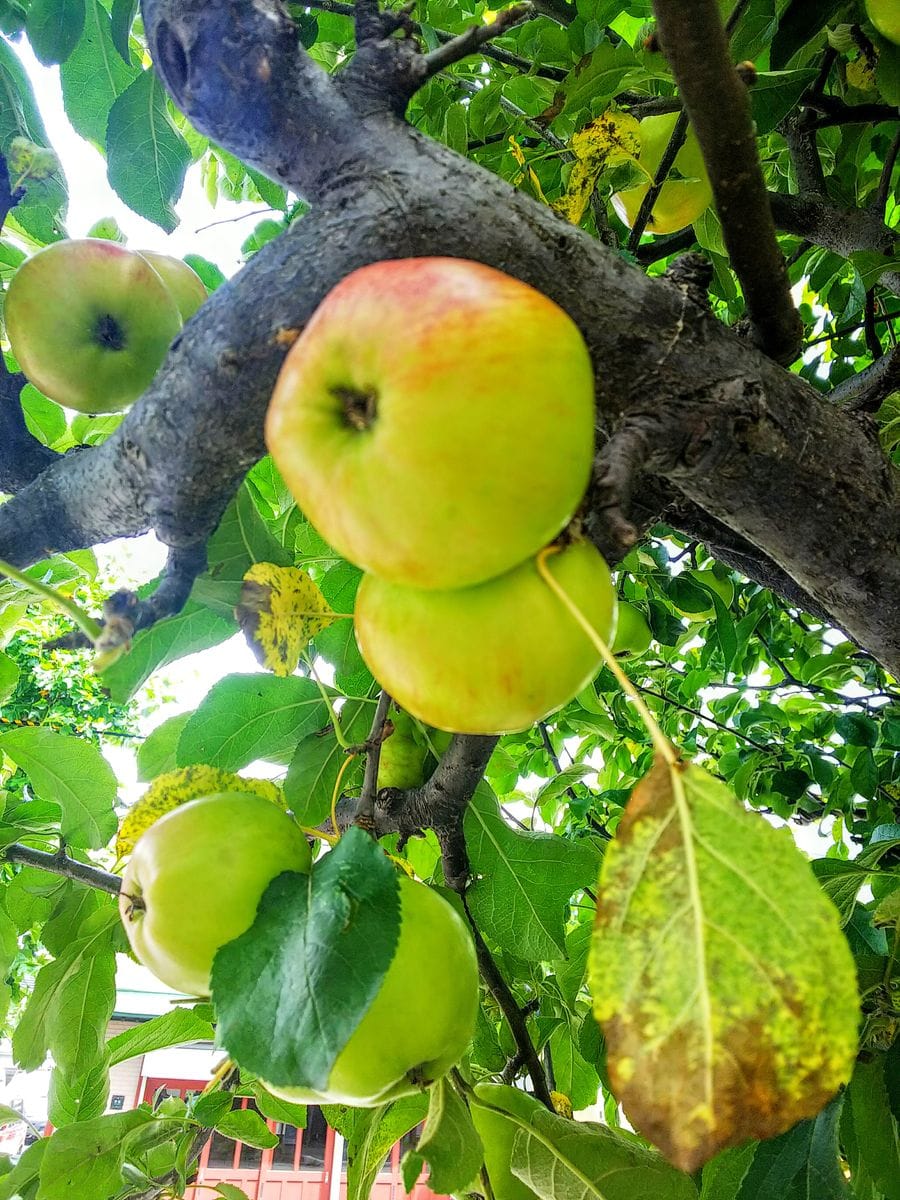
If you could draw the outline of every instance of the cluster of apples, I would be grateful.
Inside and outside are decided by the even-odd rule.
[[[135,252],[107,239],[88,238],[59,241],[41,250],[23,263],[10,284],[4,307],[5,324],[10,347],[27,379],[49,398],[75,411],[88,414],[118,412],[128,407],[146,389],[159,368],[175,335],[207,298],[207,290],[198,275],[182,260],[152,251]]]
[[[272,456],[300,507],[334,549],[365,571],[353,614],[359,648],[373,675],[405,710],[437,729],[459,733],[501,733],[524,729],[569,701],[597,672],[601,659],[593,643],[538,572],[536,557],[571,521],[587,487],[594,455],[594,378],[589,354],[577,326],[559,306],[528,285],[478,263],[448,257],[377,262],[351,273],[328,295],[286,357],[270,403],[265,434]],[[615,595],[606,563],[590,542],[571,539],[547,560],[547,569],[601,637],[608,642],[615,622]]]
[[[283,871],[307,875],[312,868],[308,840],[293,819],[270,800],[248,792],[227,792],[191,800],[160,818],[138,839],[124,874],[119,902],[122,920],[135,956],[162,981],[182,993],[209,996],[213,960],[220,947],[244,934],[252,925],[267,885]],[[265,1083],[273,1093],[296,1102],[337,1103],[362,1106],[380,1104],[430,1085],[460,1059],[473,1034],[478,1000],[477,964],[469,931],[455,909],[433,889],[402,874],[398,875],[401,925],[396,951],[374,1000],[334,1063],[325,1089],[316,1091],[291,1080]]]

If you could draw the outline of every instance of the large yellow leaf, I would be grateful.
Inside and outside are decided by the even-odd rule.
[[[691,1172],[721,1149],[751,1138],[768,1138],[817,1113],[851,1074],[857,1048],[858,1001],[854,963],[833,908],[787,830],[776,830],[762,818],[743,809],[725,785],[696,766],[659,762],[635,790],[603,862],[589,968],[595,1015],[606,1033],[610,1081],[632,1124],[681,1168]]]
[[[235,615],[250,645],[260,662],[277,676],[289,677],[297,668],[301,652],[315,635],[337,618],[314,581],[301,569],[268,563],[256,563],[246,573]]]
[[[587,208],[601,173],[611,167],[630,160],[636,162],[641,148],[639,121],[629,113],[610,110],[600,115],[572,137],[571,150],[575,158],[565,194],[553,206],[573,224],[579,224]]]

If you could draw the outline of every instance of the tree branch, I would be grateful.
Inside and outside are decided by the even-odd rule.
[[[479,51],[494,38],[502,35],[514,26],[533,17],[536,12],[530,3],[524,3],[502,10],[491,24],[473,25],[463,33],[450,39],[437,49],[425,55],[426,75],[429,79],[447,67]]]
[[[888,395],[900,388],[900,348],[896,348],[889,353],[877,359],[872,365],[835,386],[828,394],[828,400],[850,412],[876,412]]]
[[[0,856],[7,861],[31,866],[55,875],[61,876],[117,897],[121,889],[121,878],[91,865],[79,862],[69,857],[64,850],[59,853],[50,853],[31,848],[20,843],[14,843],[3,848],[0,852]]]
[[[749,317],[761,348],[778,362],[789,363],[799,354],[802,325],[791,298],[787,272],[776,236],[757,150],[754,127],[747,90],[734,71],[716,0],[697,0],[689,6],[678,0],[654,0],[659,36],[699,142],[707,166],[731,264],[741,284]]]
[[[355,823],[370,831],[374,831],[375,821],[375,800],[382,745],[385,737],[385,728],[391,703],[391,696],[382,688],[365,747],[366,757],[364,780],[355,815]]]

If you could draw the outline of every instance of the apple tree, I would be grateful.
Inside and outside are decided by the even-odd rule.
[[[3,802],[0,931],[16,1063],[31,1070],[53,1055],[52,1127],[0,1176],[0,1198],[103,1200],[183,1195],[211,1129],[266,1147],[275,1137],[259,1116],[233,1108],[236,1094],[252,1095],[264,1117],[301,1124],[303,1099],[318,1098],[350,1146],[350,1195],[363,1200],[390,1145],[425,1121],[403,1171],[409,1187],[425,1168],[433,1191],[508,1200],[815,1197],[893,1200],[900,1195],[900,414],[899,29],[891,0],[538,0],[498,10],[465,0],[380,7],[374,0],[0,0],[0,270],[9,317],[0,377],[0,798]],[[469,259],[531,286],[568,314],[588,346],[595,384],[595,450],[575,528],[614,568],[620,632],[568,702],[517,732],[450,733],[394,704],[361,657],[350,617],[362,575],[308,518],[265,449],[264,420],[283,362],[325,297],[356,270],[391,259]],[[169,923],[167,951],[177,956],[211,898],[224,915],[206,996],[106,1042],[117,953],[127,949],[122,870],[147,827],[161,832],[186,801],[221,794],[266,796],[320,846],[310,872],[272,867],[235,938],[236,887],[224,853],[187,839],[208,889]],[[69,192],[24,64],[26,50],[58,70],[68,121],[106,157],[109,181],[124,203],[168,232],[193,163],[215,204],[250,198],[269,210],[245,240],[245,266],[228,281],[211,261],[187,256],[210,296],[188,320],[174,279],[199,296],[179,264],[145,271],[103,223],[104,252],[65,240]],[[466,978],[449,956],[404,948],[409,883],[394,868],[411,871],[465,932],[481,976],[476,1016],[430,1074],[397,1067],[390,1086],[359,1104],[359,1076],[410,1039],[440,1037],[448,995]],[[242,630],[262,667],[216,680],[195,710],[160,724],[136,753],[145,797],[125,813],[101,743],[134,732],[126,705],[168,663],[226,642]],[[215,1036],[224,1065],[202,1097],[106,1115],[109,1066],[153,1049]],[[534,373],[512,354],[495,382],[478,365],[516,341],[516,309],[470,327],[464,365],[394,344],[427,407],[439,373],[465,366],[486,407],[501,393],[510,430],[528,421]],[[96,593],[93,547],[151,531],[169,550],[164,572],[135,591]],[[123,381],[141,394],[124,415],[97,399],[94,351],[163,343]],[[52,684],[93,655],[103,722],[55,721]],[[512,454],[501,472],[537,505],[557,463],[532,468]],[[448,641],[425,627],[419,648],[439,676],[456,677]],[[505,624],[526,659],[553,631],[519,620],[514,605]],[[380,350],[389,315],[374,309],[347,334]],[[355,496],[350,478],[332,501],[380,517],[378,488]],[[121,308],[108,323],[109,293],[122,267]],[[328,1081],[353,1059],[343,1099]],[[29,287],[37,263],[67,264]],[[454,549],[443,533],[428,550],[438,559]]]

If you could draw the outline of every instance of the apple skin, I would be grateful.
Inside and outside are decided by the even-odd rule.
[[[362,656],[378,681],[411,715],[448,732],[491,734],[524,730],[570,700],[598,671],[601,659],[595,647],[538,573],[533,558],[504,575],[466,589],[435,591],[401,587],[374,576],[364,576],[356,598],[355,631]],[[611,639],[617,601],[605,561],[591,544],[579,541],[547,559],[549,570],[606,642]]]
[[[394,731],[381,744],[377,782],[377,789],[388,787],[406,789],[421,786],[425,778],[429,748],[425,742],[417,740],[415,723],[408,714],[393,707],[388,715]]]
[[[689,125],[685,141],[675,159],[674,168],[685,178],[668,180],[663,185],[646,228],[652,234],[674,233],[693,223],[712,202],[712,190],[695,133]],[[678,113],[646,117],[640,123],[642,145],[638,163],[654,178],[672,134]],[[633,226],[644,198],[651,185],[647,182],[612,195],[612,204],[618,216],[629,228]]]
[[[373,1106],[419,1091],[445,1074],[460,1059],[472,1039],[478,1004],[478,971],[473,943],[466,925],[454,908],[435,891],[403,874],[398,876],[402,923],[398,945],[379,992],[332,1068],[327,1087],[320,1091],[265,1082],[266,1089],[291,1102],[340,1103],[355,1106]]]
[[[510,1168],[513,1142],[519,1126],[489,1105],[511,1112],[529,1124],[536,1111],[547,1111],[541,1103],[521,1090],[504,1085],[483,1083],[476,1085],[469,1107],[473,1123],[484,1147],[486,1166],[495,1200],[537,1200],[537,1194],[524,1183],[513,1175]]]
[[[869,19],[874,26],[885,38],[894,43],[900,45],[900,8],[898,8],[897,0],[866,0],[866,9]]]
[[[140,255],[106,239],[80,239],[53,243],[24,262],[11,281],[5,305],[6,329],[13,353],[26,377],[47,396],[70,409],[89,414],[113,412],[128,407],[151,383],[182,323],[177,303],[157,271]]]
[[[612,651],[620,658],[638,657],[646,652],[652,640],[652,631],[643,613],[633,605],[620,600],[618,603],[616,631],[611,647]]]
[[[224,792],[188,802],[157,820],[138,840],[124,873],[119,903],[121,917],[135,955],[156,976],[175,990],[197,996],[208,996],[212,961],[219,948],[244,933],[253,923],[261,897],[271,880],[284,871],[309,873],[312,852],[298,825],[272,802],[249,793]],[[132,904],[134,896],[143,901],[143,911]]]
[[[176,257],[153,251],[143,250],[139,253],[149,261],[168,287],[179,309],[182,321],[187,322],[208,298],[208,292],[198,274],[186,263]]]
[[[266,422],[266,440],[275,462],[301,508],[320,533],[347,559],[389,581],[424,588],[462,587],[501,574],[551,541],[573,516],[588,484],[594,449],[594,376],[581,332],[567,314],[539,291],[490,267],[460,259],[422,258],[378,262],[351,273],[326,297],[287,356],[275,387]]]

